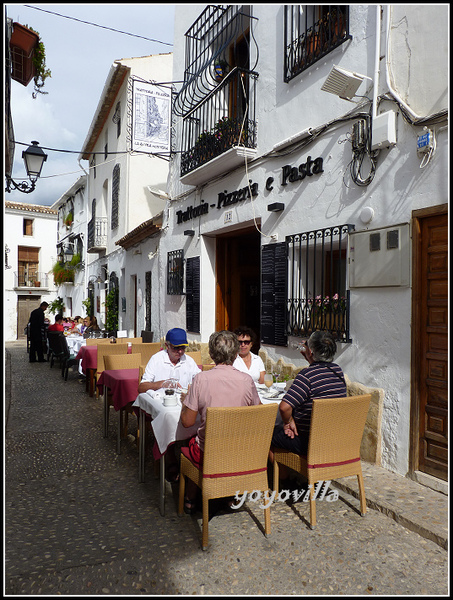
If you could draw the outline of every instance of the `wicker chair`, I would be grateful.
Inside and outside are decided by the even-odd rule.
[[[87,346],[103,344],[110,344],[111,342],[112,341],[108,338],[87,338],[86,340],[86,344]]]
[[[307,456],[302,456],[283,449],[273,448],[274,458],[274,476],[273,483],[274,491],[278,492],[279,471],[278,464],[282,464],[305,476],[311,486],[310,503],[310,528],[313,529],[316,525],[315,484],[319,482],[349,476],[356,475],[358,479],[360,502],[360,509],[363,517],[366,512],[366,502],[360,456],[360,447],[371,398],[370,394],[340,398],[329,398],[315,399],[313,403],[308,450]]]
[[[140,369],[141,354],[108,354],[104,356],[104,362],[105,370],[134,369]],[[121,409],[119,417],[119,434],[117,447],[120,454],[120,441],[126,437],[128,429],[128,415],[135,412],[132,405],[127,405]],[[110,393],[104,399],[104,437],[107,437],[109,422],[109,409],[113,404],[112,397]],[[139,420],[137,417],[137,434],[136,438],[138,446],[139,432]],[[140,380],[139,372],[137,375],[137,388]],[[123,423],[123,415],[125,417]]]
[[[180,472],[179,505],[178,509],[179,515],[183,513],[185,486],[185,478],[189,477],[202,491],[203,518],[202,525],[202,548],[206,551],[208,544],[208,524],[209,514],[208,510],[209,500],[234,495],[238,492],[258,490],[268,492],[267,467],[268,455],[277,412],[277,404],[262,405],[230,408],[218,407],[207,409],[205,447],[202,472],[183,453],[187,450],[182,448]],[[270,506],[264,509],[265,521],[265,534],[270,535]]]
[[[125,337],[122,338],[118,337],[116,341],[118,342],[116,343],[126,343],[126,344],[130,343],[137,344],[141,344],[142,342],[142,338],[140,337],[133,337],[129,338]]]
[[[141,355],[141,364],[146,365],[152,356],[158,352],[161,348],[161,343],[132,343],[131,348],[131,354],[136,354],[137,353]]]
[[[202,367],[202,358],[201,351],[195,351],[191,352],[185,352],[186,355],[191,357],[200,368]]]
[[[132,369],[139,368],[141,363],[141,355],[137,354],[106,354],[104,357],[104,364],[105,370]]]

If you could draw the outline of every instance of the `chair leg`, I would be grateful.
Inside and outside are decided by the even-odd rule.
[[[357,473],[359,491],[361,516],[365,516],[366,512],[366,501],[364,485],[363,477],[362,473],[358,474]]]
[[[179,496],[178,511],[178,515],[181,516],[184,514],[184,505],[185,483],[185,476],[180,471],[179,486]]]
[[[310,492],[310,529],[314,529],[316,525],[316,511],[315,490],[315,483],[313,483]]]
[[[279,491],[279,469],[278,462],[277,462],[274,457],[273,468],[273,491],[275,491],[277,495]]]
[[[270,508],[271,507],[268,507],[264,509],[265,527],[265,535],[266,537],[270,536],[271,532]],[[269,500],[265,498],[265,499],[266,504]]]
[[[202,500],[202,549],[203,551],[207,550],[208,546],[208,533],[209,511],[209,502],[208,498],[203,495]]]

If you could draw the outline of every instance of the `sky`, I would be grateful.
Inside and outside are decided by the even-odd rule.
[[[4,16],[37,31],[45,47],[47,68],[51,70],[51,77],[47,78],[43,91],[49,92],[32,99],[33,81],[26,87],[12,80],[11,107],[15,140],[27,145],[16,144],[12,177],[18,182],[27,179],[21,152],[35,139],[48,156],[34,191],[28,194],[16,191],[4,195],[6,201],[52,206],[83,173],[77,159],[87,135],[112,64],[117,59],[172,52],[175,5],[165,4],[8,4],[4,5]],[[56,152],[45,148],[74,151],[72,153]],[[88,161],[81,160],[83,167],[88,170]]]

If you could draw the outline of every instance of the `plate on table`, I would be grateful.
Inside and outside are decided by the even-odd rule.
[[[282,399],[285,394],[285,392],[280,390],[273,390],[271,391],[266,393],[262,395],[265,399],[278,401]]]

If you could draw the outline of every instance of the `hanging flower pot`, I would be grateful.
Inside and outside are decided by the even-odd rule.
[[[33,58],[35,49],[38,45],[39,41],[39,36],[33,31],[17,23],[13,23],[13,30],[10,41],[12,78],[25,86],[32,80],[35,75],[35,67],[33,63]]]

